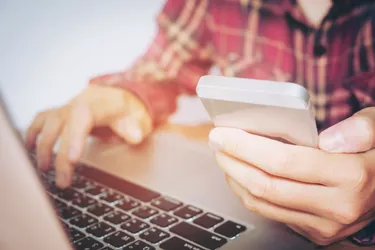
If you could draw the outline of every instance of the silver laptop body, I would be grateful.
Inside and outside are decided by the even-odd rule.
[[[137,208],[124,212],[116,206],[116,202],[107,205],[113,210],[120,211],[149,225],[148,229],[132,234],[120,225],[111,224],[104,219],[105,215],[97,217],[97,223],[105,222],[114,228],[110,235],[120,230],[131,237],[126,245],[116,248],[109,243],[108,236],[96,237],[87,232],[87,228],[80,228],[70,225],[83,233],[87,237],[92,237],[100,243],[96,249],[162,249],[163,244],[172,238],[186,242],[175,250],[194,249],[215,249],[215,242],[205,242],[203,238],[211,235],[212,240],[226,240],[220,249],[243,250],[279,250],[283,249],[304,250],[314,249],[314,244],[295,234],[283,224],[271,221],[246,210],[226,184],[223,174],[215,164],[213,154],[206,144],[193,141],[176,134],[161,132],[152,137],[143,145],[131,148],[123,144],[106,144],[92,140],[88,144],[83,163],[83,173],[91,173],[99,182],[106,179],[108,185],[115,183],[108,178],[112,175],[117,177],[114,190],[121,195],[130,197],[143,205],[156,209],[159,214],[144,220],[132,214]],[[56,205],[52,201],[58,194],[47,194],[28,154],[14,129],[3,104],[0,108],[0,195],[1,199],[0,212],[0,249],[5,250],[33,249],[37,250],[48,249],[72,249],[70,241],[61,221],[69,225],[71,220],[59,219],[55,210]],[[131,190],[130,183],[155,191],[160,195],[147,202],[136,199],[129,194],[139,195]],[[229,221],[232,221],[247,228],[235,237],[226,237],[218,228]],[[167,212],[152,205],[162,197],[167,197],[182,203],[180,207]],[[197,218],[209,212],[223,220],[207,229],[197,223]],[[177,218],[178,222],[171,226],[161,227],[153,223],[153,218],[161,214],[167,214]],[[201,213],[192,218],[184,219],[174,214],[184,206],[190,205],[200,209]],[[167,238],[153,244],[147,239],[154,231],[144,234],[153,227],[167,233]],[[181,222],[205,232],[202,237],[179,232],[183,227],[176,228]],[[69,202],[66,203],[87,214],[89,209],[79,207]],[[102,201],[99,195],[91,197],[97,202]],[[149,247],[142,247],[137,241],[146,242]],[[127,181],[128,184],[121,184],[121,180]],[[175,246],[182,243],[174,240]],[[187,239],[180,235],[188,235]],[[170,243],[169,248],[174,244]],[[128,194],[123,194],[122,190]]]

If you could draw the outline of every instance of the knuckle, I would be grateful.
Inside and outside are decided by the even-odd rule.
[[[102,90],[98,92],[104,91],[103,90],[101,87],[97,86],[91,86],[91,85],[87,87],[88,88],[83,89],[81,93],[74,99],[77,100],[84,100],[88,98],[96,93],[98,89],[100,90]]]
[[[246,132],[239,130],[235,130],[234,132],[233,130],[231,136],[225,136],[223,139],[222,144],[224,151],[225,151],[231,154],[239,156],[245,155],[246,151],[246,145],[242,143],[244,141],[240,139],[246,136]]]
[[[247,196],[242,199],[242,202],[246,208],[250,211],[255,213],[259,213],[260,212],[257,206],[257,204],[254,199],[248,196]]]
[[[325,246],[330,244],[334,241],[334,237],[341,231],[341,227],[337,224],[333,223],[326,224],[323,226],[312,225],[308,223],[304,225],[301,226],[306,234],[306,237],[316,244],[320,246]]]
[[[328,226],[319,228],[319,238],[326,240],[327,240],[334,237],[339,233],[341,228],[335,225],[330,225],[332,226]]]
[[[44,112],[40,112],[36,114],[32,121],[30,128],[32,130],[39,129],[37,128],[43,125],[43,123],[44,118],[47,114],[47,111],[42,111]]]
[[[326,246],[331,244],[332,242],[333,244],[333,240],[328,239],[319,237],[312,237],[311,240],[316,244],[320,246]]]
[[[52,150],[51,140],[46,136],[42,136],[39,142],[38,147],[37,149],[40,154],[44,155],[50,151],[51,150]]]
[[[233,154],[236,155],[240,152],[239,151],[240,146],[238,141],[225,141],[223,142],[224,146],[224,150]]]
[[[340,209],[338,210],[336,210],[336,212],[335,216],[338,222],[345,225],[349,225],[357,221],[361,216],[362,206],[357,202],[353,201],[345,205],[342,205]]]
[[[352,183],[351,183],[354,188],[356,192],[360,192],[366,188],[371,181],[372,183],[372,175],[370,174],[366,164],[367,160],[363,155],[359,154],[354,157],[353,168],[354,168],[351,174],[352,178]]]
[[[296,156],[296,152],[290,147],[287,144],[282,151],[280,153],[280,157],[278,157],[274,163],[269,168],[269,173],[275,175],[282,173],[292,165],[294,160]]]
[[[35,117],[34,116],[34,120],[38,120],[42,119],[45,115],[48,115],[46,114],[50,111],[45,111],[37,113]]]
[[[251,190],[252,194],[258,198],[262,199],[265,198],[270,194],[274,193],[276,189],[276,182],[274,178],[270,177],[268,178],[261,178],[262,180],[257,184],[252,186],[249,190]]]

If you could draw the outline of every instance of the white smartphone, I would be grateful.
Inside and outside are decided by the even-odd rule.
[[[312,108],[308,91],[302,86],[294,83],[284,82],[278,82],[209,75],[200,78],[196,90],[198,96],[213,122],[216,127],[231,127],[241,129],[251,133],[276,139],[299,145],[311,147],[317,147],[318,141],[318,133],[314,113]]]

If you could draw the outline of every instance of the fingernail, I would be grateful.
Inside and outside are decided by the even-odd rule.
[[[125,130],[127,135],[132,142],[137,143],[141,141],[142,141],[143,136],[143,132],[140,127],[138,122],[136,120],[129,118],[127,118],[120,121],[119,122],[118,127]]]
[[[213,151],[219,151],[222,145],[223,141],[222,134],[221,136],[220,131],[214,129],[210,132],[209,137],[209,145]]]
[[[345,140],[343,134],[339,132],[336,132],[330,135],[326,135],[323,137],[322,138],[320,142],[320,147],[325,150],[332,152],[337,152],[342,150],[345,145]]]
[[[128,128],[131,130],[129,132],[135,142],[136,140],[137,142],[142,140],[142,130],[137,126],[136,126]]]
[[[336,124],[322,132],[319,137],[319,147],[324,150],[336,153],[347,152],[351,151],[357,147],[356,143],[352,142],[354,141],[349,139],[352,137],[353,131],[360,131],[359,126],[357,126],[361,124],[360,119],[350,118]]]
[[[43,158],[38,158],[38,164],[39,168],[43,171],[47,169],[47,165],[48,165],[46,157],[41,157]]]
[[[35,138],[32,136],[30,136],[26,138],[26,148],[29,150],[31,150],[35,148]]]
[[[75,149],[77,148],[72,147],[70,149],[69,147],[68,156],[70,161],[73,162],[80,160],[77,158],[79,158],[79,154],[78,150]]]
[[[57,184],[60,188],[64,188],[68,186],[69,185],[68,182],[68,177],[67,173],[60,171],[58,172],[57,173],[57,178],[56,182]]]
[[[46,162],[46,158],[44,154],[40,151],[42,150],[37,150],[37,161],[39,169],[44,169],[45,167]]]

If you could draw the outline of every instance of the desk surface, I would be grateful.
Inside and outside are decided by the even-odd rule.
[[[209,124],[205,125],[200,125],[192,126],[186,125],[166,124],[166,125],[160,128],[161,129],[159,130],[172,132],[180,134],[189,138],[192,139],[199,141],[208,141],[208,136],[209,132],[213,127],[213,126]],[[374,250],[375,249],[374,245],[373,247],[359,247],[355,245],[348,241],[342,241],[320,249],[331,250],[370,250],[370,249]]]

